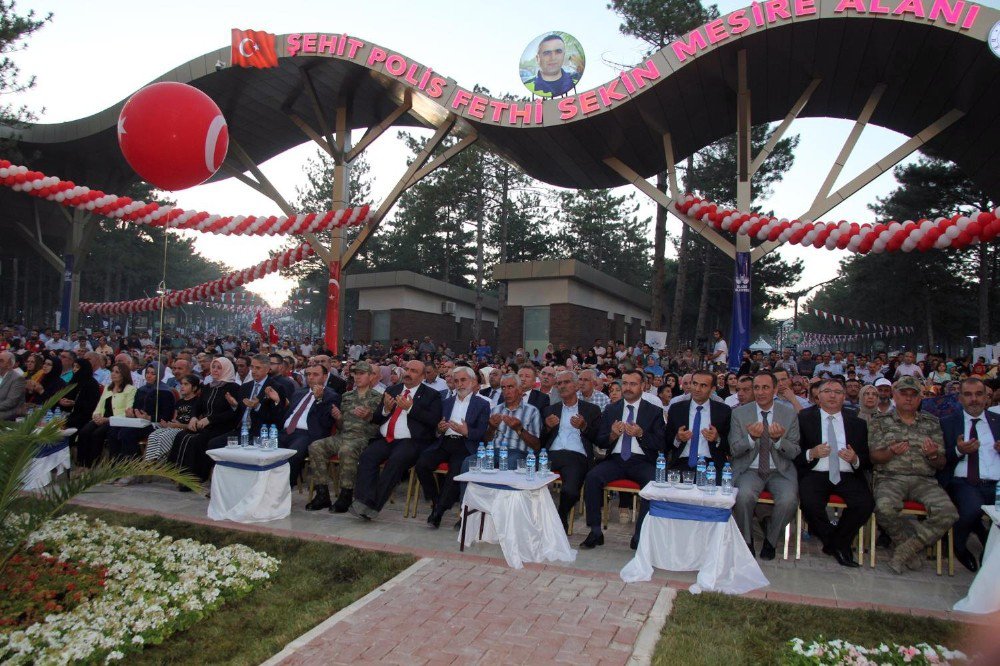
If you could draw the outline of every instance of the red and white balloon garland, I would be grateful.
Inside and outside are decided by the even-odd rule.
[[[679,214],[710,224],[718,230],[749,236],[753,238],[818,248],[845,249],[862,254],[888,252],[939,249],[961,249],[976,241],[987,242],[1000,235],[1000,210],[926,220],[884,223],[828,222],[816,222],[781,219],[760,215],[739,212],[689,194],[673,205]]]
[[[161,299],[165,308],[177,307],[188,303],[201,301],[207,298],[225,293],[245,284],[287,267],[312,255],[314,251],[307,242],[262,262],[257,265],[200,285],[177,291],[169,291],[165,296],[127,301],[103,303],[80,303],[80,310],[85,313],[108,314],[125,314],[158,310],[161,306]]]
[[[0,158],[0,185],[69,207],[92,211],[103,216],[133,223],[177,229],[189,229],[201,232],[225,235],[249,235],[268,236],[317,232],[336,227],[362,225],[369,212],[369,206],[317,213],[302,214],[291,216],[222,216],[145,202],[102,192],[29,169]]]

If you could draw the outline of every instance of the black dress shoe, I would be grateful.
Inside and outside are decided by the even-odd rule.
[[[435,529],[439,528],[443,517],[443,513],[434,508],[430,514],[427,520],[428,524]]]
[[[630,549],[634,551],[637,550],[639,539],[638,541],[638,537],[634,536],[633,536],[630,541]]]
[[[822,552],[827,555],[834,556],[836,553],[836,549],[831,545],[824,545],[822,548]]]
[[[775,547],[772,545],[765,539],[765,540],[760,551],[760,559],[765,560],[774,560],[776,555]]]
[[[833,549],[833,555],[839,565],[851,568],[859,568],[860,565],[853,559],[853,554],[849,550]]]
[[[971,572],[977,572],[979,569],[979,565],[975,557],[971,552],[966,551],[962,553],[955,553],[955,558]]]
[[[603,532],[598,534],[591,532],[585,540],[581,543],[580,547],[584,549],[591,549],[604,544],[604,537]]]

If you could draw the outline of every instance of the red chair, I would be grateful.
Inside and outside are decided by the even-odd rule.
[[[789,557],[790,529],[790,524],[786,524],[785,529],[783,552],[783,559],[788,561]],[[759,496],[757,503],[760,504],[768,504],[773,505],[774,501],[772,493],[764,489]],[[801,513],[799,510],[797,520],[797,528],[800,535],[801,533]]]
[[[339,456],[335,454],[331,456],[327,463],[329,475],[333,486],[330,491],[334,496],[339,493],[340,480],[339,469]],[[314,494],[314,480],[310,474],[308,498],[310,502]],[[309,461],[307,456],[303,469],[307,470]],[[301,490],[301,484],[299,486]]]
[[[555,503],[558,507],[558,496],[561,491],[562,484],[561,475],[557,472],[553,472],[558,478],[549,486],[556,495]],[[577,507],[575,504],[571,509],[568,518],[567,536],[572,536],[574,531],[575,515]]]
[[[602,494],[602,523],[605,529],[608,527],[608,508],[610,493],[614,491],[621,493],[629,493],[633,495],[633,513],[635,513],[635,502],[641,489],[638,483],[625,479],[620,479],[611,482],[604,487]]]
[[[796,544],[796,549],[795,560],[801,559],[802,526],[803,522],[801,508],[800,506],[797,510],[796,525],[797,525]],[[864,561],[863,553],[864,551],[864,525],[859,530],[857,540],[857,562],[862,565]],[[832,493],[826,505],[840,511],[847,508],[846,502],[838,495]],[[869,528],[874,534],[874,512],[869,521]]]
[[[926,508],[922,503],[907,500],[903,503],[902,515],[923,516],[928,516]],[[953,528],[949,528],[947,535],[948,539],[948,576],[954,576],[954,539]],[[870,539],[870,567],[875,568],[876,523],[874,513],[871,520]],[[935,543],[936,572],[939,576],[943,574],[943,549],[942,544],[944,537]]]
[[[418,481],[415,472],[415,467],[411,467],[407,489],[406,502],[404,508],[404,518],[417,516],[417,512],[419,500],[419,496]],[[435,477],[438,475],[447,475],[449,471],[449,466],[447,462],[443,462],[438,465],[434,472]],[[439,489],[440,489],[440,482],[435,478]]]

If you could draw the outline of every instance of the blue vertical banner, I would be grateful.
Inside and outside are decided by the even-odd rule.
[[[751,301],[750,297],[751,283],[750,269],[751,265],[749,252],[737,252],[735,264],[734,287],[732,318],[732,326],[729,344],[729,367],[731,371],[736,371],[741,364],[743,350],[750,346]]]
[[[70,320],[70,312],[72,292],[72,278],[75,258],[73,254],[65,254],[63,258],[64,262],[63,286],[62,293],[60,322],[58,323],[59,328],[68,331]]]

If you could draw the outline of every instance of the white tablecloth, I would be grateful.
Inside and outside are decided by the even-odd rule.
[[[463,500],[463,517],[467,509],[482,512],[478,521],[474,515],[468,517],[465,533],[465,547],[479,541],[480,520],[484,520],[482,540],[491,543],[499,543],[507,563],[516,570],[522,568],[524,562],[562,561],[574,563],[577,551],[571,548],[547,485],[558,478],[556,474],[540,475],[530,482],[524,474],[511,471],[489,474],[470,472],[456,476],[454,480],[468,483]],[[496,488],[490,485],[507,487]]]
[[[22,490],[40,490],[51,483],[53,473],[58,474],[71,469],[71,456],[68,443],[65,439],[60,442],[44,447],[32,461],[25,473],[22,480]],[[75,427],[61,430],[60,434],[66,439],[78,431]]]
[[[662,518],[649,513],[643,521],[636,555],[619,573],[624,582],[649,581],[655,568],[677,571],[698,570],[697,581],[688,589],[695,594],[705,591],[715,591],[733,594],[742,594],[769,584],[745,542],[731,514],[736,494],[729,495],[705,493],[695,488],[686,490],[670,487],[657,487],[649,482],[639,494],[647,500],[668,502],[695,507],[707,507],[730,512],[725,522],[713,522],[696,519]]]
[[[969,589],[968,594],[954,605],[953,610],[971,613],[984,614],[1000,611],[1000,511],[994,506],[985,505],[981,507],[992,521],[991,532],[985,548],[980,568]]]
[[[226,520],[245,523],[264,522],[288,517],[291,510],[291,493],[289,483],[289,465],[285,462],[272,469],[240,469],[225,465],[229,463],[261,468],[285,461],[297,453],[291,449],[272,449],[268,450],[233,448],[208,449],[208,455],[217,462],[213,472],[208,517],[213,520]]]

